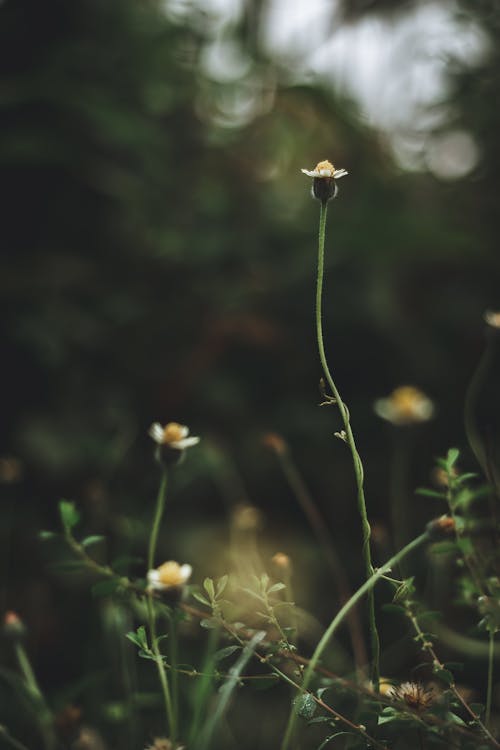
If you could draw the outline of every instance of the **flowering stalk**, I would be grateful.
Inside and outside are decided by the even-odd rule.
[[[324,348],[322,325],[322,293],[323,289],[325,233],[327,210],[327,201],[322,199],[320,212],[318,248],[318,262],[316,304],[316,319],[317,339],[320,359],[324,374],[340,412],[343,421],[345,432],[345,440],[349,447],[352,455],[357,486],[358,507],[361,518],[363,542],[362,550],[367,578],[373,575],[370,545],[371,529],[368,518],[364,493],[364,475],[363,466],[355,442],[351,427],[349,413],[339,393],[329,369]],[[380,645],[375,616],[374,591],[370,590],[368,600],[368,608],[371,648],[371,677],[374,689],[378,692],[379,678]]]
[[[156,614],[154,609],[153,592],[150,588],[147,600],[148,624],[150,632],[152,650],[154,655],[161,687],[162,689],[169,729],[169,734],[172,740],[175,741],[176,735],[176,716],[174,710],[168,678],[165,668],[163,657],[158,646],[158,640],[156,626]],[[166,500],[167,478],[167,471],[164,469],[158,494],[154,519],[149,541],[148,556],[148,570],[152,570],[154,566],[154,561],[159,531],[165,507]]]
[[[340,625],[352,609],[363,596],[370,593],[378,580],[382,578],[395,566],[410,553],[429,540],[429,533],[425,532],[412,541],[374,572],[343,606],[331,622],[318,644],[309,662],[302,681],[301,690],[302,694],[306,692],[322,655]],[[287,750],[294,733],[297,717],[297,712],[293,706],[280,750]]]

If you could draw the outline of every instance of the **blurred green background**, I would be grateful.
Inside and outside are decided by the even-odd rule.
[[[35,539],[39,528],[56,528],[57,502],[62,497],[77,500],[87,530],[109,537],[107,556],[128,553],[143,558],[159,474],[147,430],[152,421],[180,421],[203,439],[174,476],[168,522],[161,541],[163,557],[193,563],[195,582],[226,572],[230,509],[249,502],[261,511],[260,545],[264,562],[279,549],[292,555],[297,572],[297,600],[324,620],[337,608],[315,541],[262,435],[276,431],[285,441],[320,507],[354,586],[362,577],[352,464],[344,445],[332,433],[341,426],[333,409],[318,408],[320,369],[313,332],[318,204],[310,196],[310,181],[299,172],[326,158],[350,172],[329,212],[324,311],[326,347],[334,377],[349,408],[366,470],[368,511],[378,530],[375,558],[391,551],[389,498],[399,467],[399,491],[408,493],[410,526],[416,532],[442,509],[413,497],[413,488],[428,482],[435,457],[453,444],[463,449],[462,466],[477,469],[465,439],[463,407],[467,385],[484,348],[484,310],[499,308],[498,206],[500,195],[500,12],[495,2],[440,2],[458,33],[456,53],[442,49],[440,32],[429,25],[434,46],[426,55],[439,59],[440,86],[432,104],[410,108],[411,96],[385,96],[399,75],[396,52],[367,98],[349,86],[369,63],[344,44],[343,78],[333,64],[317,68],[306,57],[356,29],[374,30],[372,55],[399,37],[401,66],[411,64],[415,49],[403,45],[399,27],[411,28],[420,7],[433,3],[374,1],[336,3],[321,17],[316,33],[291,38],[286,52],[267,43],[281,5],[264,0],[228,4],[139,0],[4,0],[0,5],[0,144],[2,203],[1,611],[16,609],[28,625],[31,654],[43,684],[63,703],[87,704],[87,717],[108,726],[80,681],[98,673],[103,694],[111,682],[99,618],[86,585],[49,574],[50,553]],[[435,401],[436,417],[429,424],[397,431],[372,412],[374,399],[410,382]],[[123,747],[142,740],[116,729]],[[370,113],[369,102],[385,101],[383,116]],[[466,45],[472,28],[477,48],[472,60]],[[283,24],[301,3],[282,6]],[[144,575],[143,562],[130,572]]]

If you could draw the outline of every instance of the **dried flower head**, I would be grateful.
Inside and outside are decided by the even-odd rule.
[[[493,311],[489,310],[484,313],[484,319],[486,323],[490,326],[494,328],[500,329],[500,311]]]
[[[411,386],[400,386],[393,391],[388,397],[375,400],[374,408],[377,415],[397,426],[414,424],[427,421],[433,416],[434,410],[433,402],[421,391],[415,387]]]
[[[277,455],[282,455],[286,453],[287,447],[285,440],[278,434],[273,432],[270,432],[265,434],[262,438],[262,442],[264,446],[274,451]]]
[[[175,561],[167,561],[159,567],[155,569],[149,570],[147,574],[148,588],[152,590],[164,591],[172,589],[181,589],[188,581],[192,574],[192,566],[188,564],[181,565]]]
[[[456,531],[456,524],[454,519],[450,516],[446,515],[442,515],[441,517],[432,520],[427,524],[426,529],[432,542],[433,541],[437,541],[449,538],[455,535]]]
[[[7,611],[4,616],[3,621],[3,634],[6,636],[15,640],[23,637],[26,633],[26,629],[23,622],[16,612],[12,611]]]
[[[422,713],[428,709],[435,699],[435,694],[433,690],[425,687],[422,683],[408,681],[394,687],[387,692],[388,696],[397,701],[405,703],[408,707],[417,712]]]
[[[349,173],[344,169],[336,169],[331,162],[325,160],[318,163],[313,170],[302,169],[301,171],[309,177],[313,177],[312,193],[314,197],[324,203],[337,195],[338,189],[335,181]]]

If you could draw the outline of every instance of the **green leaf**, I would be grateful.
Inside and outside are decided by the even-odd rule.
[[[267,593],[269,594],[277,592],[286,588],[285,584],[283,583],[276,583],[268,589]]]
[[[38,533],[39,540],[46,541],[57,537],[58,536],[55,532],[43,530]]]
[[[405,608],[399,605],[390,603],[385,603],[387,604],[382,605],[381,609],[385,612],[392,613],[401,614],[406,616],[406,612]]]
[[[427,488],[419,488],[414,492],[418,495],[446,501],[447,499],[445,494],[436,490],[431,489]]]
[[[199,602],[208,607],[211,607],[211,603],[201,594],[197,592],[192,592],[192,594],[193,598],[197,600]]]
[[[344,731],[340,731],[333,734],[326,738],[317,749],[318,750],[323,750],[330,741],[339,736],[345,735],[356,736],[353,732]]]
[[[81,545],[84,547],[88,547],[94,544],[98,543],[102,541],[105,541],[105,537],[102,535],[93,535],[86,537],[81,541]]]
[[[211,601],[213,601],[215,597],[215,592],[214,583],[212,579],[208,577],[206,577],[203,582],[203,586],[209,597]]]
[[[148,643],[147,638],[146,631],[144,626],[140,626],[135,632],[131,631],[131,632],[126,633],[126,638],[143,650],[147,651],[148,647]]]
[[[433,670],[433,674],[447,685],[450,686],[454,683],[454,676],[449,670],[437,667]]]
[[[114,593],[121,588],[123,588],[122,577],[115,577],[113,578],[98,582],[91,587],[91,591],[94,596],[104,596],[109,595]]]
[[[452,469],[458,459],[460,455],[460,451],[456,448],[452,448],[448,450],[448,451],[446,459],[446,463],[449,468]]]
[[[229,646],[221,649],[214,654],[213,658],[215,663],[217,663],[222,660],[233,654],[241,649],[241,646],[237,645],[232,645],[234,646]]]
[[[296,698],[293,703],[294,706],[298,715],[306,720],[310,720],[314,715],[316,711],[317,705],[312,695],[308,693],[303,693]]]
[[[200,626],[206,629],[215,629],[219,627],[218,623],[215,619],[211,618],[205,618],[200,621]]]
[[[227,585],[229,579],[229,575],[224,575],[218,580],[216,590],[216,597],[220,597],[224,591]]]
[[[77,525],[80,519],[80,515],[75,506],[74,502],[70,501],[62,500],[59,503],[59,511],[62,524],[65,532],[69,534],[73,528]]]

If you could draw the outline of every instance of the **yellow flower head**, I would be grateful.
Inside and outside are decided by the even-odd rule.
[[[420,390],[412,386],[400,386],[393,391],[388,397],[376,400],[374,407],[377,415],[391,422],[395,425],[407,425],[427,421],[433,416],[434,408],[432,401]]]
[[[148,584],[148,588],[155,590],[159,590],[164,591],[169,589],[182,587],[190,579],[192,572],[192,567],[188,564],[181,565],[175,561],[167,561],[159,567],[148,571],[147,576]]]
[[[196,444],[200,441],[200,437],[188,437],[189,431],[188,427],[175,422],[171,422],[163,426],[159,423],[152,424],[148,432],[149,436],[159,445],[163,445],[176,450],[183,450]]]
[[[302,172],[308,176],[314,178],[332,178],[337,179],[348,174],[347,170],[343,169],[336,169],[331,162],[327,160],[323,160],[317,164],[314,170],[301,169]]]

